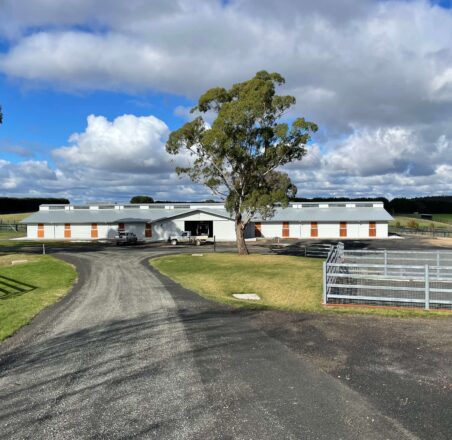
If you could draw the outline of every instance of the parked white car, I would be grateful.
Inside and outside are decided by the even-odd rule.
[[[197,236],[192,236],[190,231],[184,231],[179,234],[170,236],[169,240],[172,245],[176,245],[180,243],[193,244],[197,245],[198,246],[204,243],[208,240],[208,236],[207,235]]]

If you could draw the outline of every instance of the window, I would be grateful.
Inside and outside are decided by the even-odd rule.
[[[145,237],[147,238],[151,238],[152,236],[152,224],[150,223],[146,223],[145,228]]]
[[[282,237],[289,237],[289,222],[283,222],[282,227]]]
[[[261,223],[260,222],[256,222],[254,223],[255,227],[255,237],[262,237],[261,227]]]
[[[98,238],[98,225],[93,223],[91,226],[91,238],[96,239]]]
[[[71,238],[71,225],[69,224],[65,224],[64,229],[64,238]]]
[[[44,238],[44,224],[38,224],[38,231],[37,229],[38,238]]]
[[[369,236],[372,237],[376,237],[376,222],[369,222]]]
[[[340,237],[347,237],[347,223],[345,222],[340,222]]]
[[[318,223],[316,222],[311,222],[311,237],[318,237]]]

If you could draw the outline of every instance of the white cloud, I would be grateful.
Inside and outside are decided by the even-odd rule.
[[[69,139],[71,145],[54,150],[54,156],[58,159],[63,159],[66,164],[87,166],[92,169],[122,172],[147,173],[164,169],[168,170],[169,159],[164,150],[164,146],[169,132],[167,125],[162,121],[152,116],[139,117],[132,115],[122,115],[111,122],[102,116],[89,115],[87,119],[87,126],[85,132],[72,134]]]

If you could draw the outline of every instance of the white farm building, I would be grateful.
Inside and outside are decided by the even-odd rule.
[[[234,221],[221,203],[156,203],[152,204],[97,204],[75,205],[41,205],[39,211],[22,221],[27,225],[27,235],[28,239],[47,240],[97,240],[112,239],[119,231],[134,232],[140,240],[153,241],[165,241],[172,235],[179,234],[183,231],[191,231],[192,235],[206,234],[210,237],[215,236],[217,241],[235,241],[235,228]],[[353,239],[386,238],[388,234],[388,223],[392,218],[380,202],[299,202],[290,204],[287,208],[277,207],[274,217],[267,219],[256,217],[249,223],[245,232],[246,238],[274,238]]]

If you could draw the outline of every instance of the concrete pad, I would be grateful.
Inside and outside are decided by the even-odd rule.
[[[251,300],[261,300],[260,296],[254,293],[235,293],[237,294],[233,294],[233,298],[234,297],[238,299]]]

